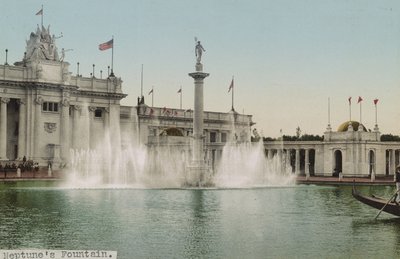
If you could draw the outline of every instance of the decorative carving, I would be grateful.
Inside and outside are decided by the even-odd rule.
[[[43,25],[41,30],[38,25],[36,32],[31,32],[29,40],[26,41],[27,45],[26,50],[26,60],[47,60],[58,61],[59,59],[56,45],[55,44],[55,40],[61,37],[55,37],[55,35],[50,36],[50,26],[46,29]]]
[[[65,107],[69,107],[70,103],[69,99],[67,98],[63,98],[62,102],[61,100],[61,105]]]
[[[1,102],[6,104],[9,103],[10,99],[11,98],[3,97],[1,98]]]
[[[39,96],[35,99],[35,103],[38,105],[42,105],[43,101],[43,98],[40,96]]]
[[[45,122],[44,124],[44,128],[46,132],[51,133],[55,132],[57,128],[57,127],[56,123]]]
[[[89,108],[88,106],[89,112],[93,112],[98,108],[94,106],[89,106]]]
[[[109,109],[110,108],[106,107],[104,109],[105,112],[109,113]]]
[[[75,105],[73,106],[74,110],[80,111],[82,108],[80,105]]]
[[[27,104],[26,103],[26,99],[18,99],[17,102],[20,106],[23,105]]]

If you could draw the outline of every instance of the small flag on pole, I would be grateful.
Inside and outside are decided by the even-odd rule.
[[[234,85],[234,80],[232,77],[232,80],[228,90],[228,93],[233,89]]]
[[[350,97],[348,98],[349,104],[350,106],[351,102],[352,97]]]
[[[380,99],[374,99],[373,101],[375,106],[376,104],[377,106],[377,104],[379,100]]]
[[[359,102],[363,101],[362,97],[360,96],[359,95],[357,103],[361,103]]]
[[[148,95],[152,94],[153,93],[153,89],[149,91]]]
[[[43,8],[42,8],[35,14],[38,15],[43,15]]]
[[[181,87],[177,92],[177,93],[181,93],[182,91]]]
[[[113,39],[111,40],[101,44],[99,44],[99,50],[103,51],[108,49],[113,48]]]

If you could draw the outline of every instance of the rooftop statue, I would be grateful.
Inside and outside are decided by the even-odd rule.
[[[205,51],[205,50],[201,44],[200,41],[197,41],[197,45],[195,47],[195,51],[197,62],[198,63],[200,64],[201,62],[202,52]]]
[[[29,40],[26,41],[27,44],[26,49],[26,54],[25,61],[36,60],[44,60],[59,61],[59,58],[57,48],[55,44],[55,40],[61,37],[55,37],[54,35],[50,36],[50,24],[47,29],[43,25],[41,30],[38,25],[36,32],[31,32]]]

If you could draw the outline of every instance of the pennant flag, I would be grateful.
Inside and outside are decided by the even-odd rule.
[[[380,99],[374,99],[373,101],[375,106],[376,104],[377,106],[377,104],[379,100]]]
[[[232,77],[232,80],[228,90],[228,94],[234,86],[234,80]]]
[[[43,8],[42,8],[35,14],[38,15],[43,15]]]
[[[148,95],[152,94],[153,93],[153,89],[149,91]]]
[[[349,104],[351,104],[351,101],[352,97],[350,97],[348,98]]]
[[[359,102],[363,101],[362,97],[359,96],[358,99],[357,103],[361,103]]]
[[[113,48],[113,39],[111,40],[101,44],[99,44],[99,50],[103,51],[108,49]]]
[[[177,93],[181,93],[182,91],[182,89],[180,88]]]

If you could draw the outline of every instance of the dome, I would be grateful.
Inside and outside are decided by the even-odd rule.
[[[337,131],[340,132],[344,132],[348,131],[348,128],[351,123],[352,126],[354,131],[358,131],[358,130],[360,123],[356,121],[347,121],[343,123],[339,126]],[[361,124],[363,127],[363,131],[366,132],[367,132],[366,127],[362,124]]]
[[[182,132],[179,129],[175,128],[168,128],[164,130],[163,130],[161,134],[159,135],[174,136],[183,136]]]

